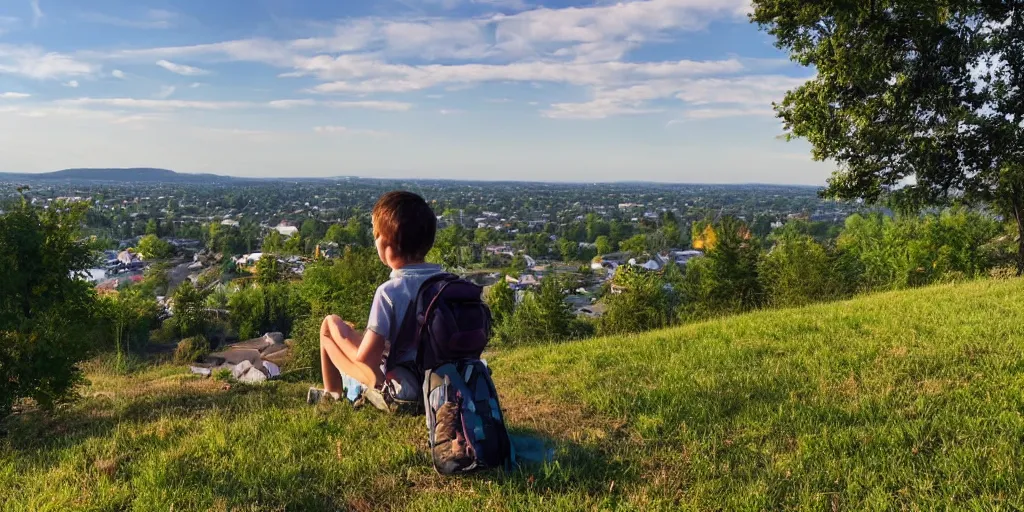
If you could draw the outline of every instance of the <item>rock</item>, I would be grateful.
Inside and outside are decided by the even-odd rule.
[[[235,343],[229,346],[229,348],[253,349],[260,351],[273,344],[264,337],[261,337]]]
[[[264,362],[271,362],[279,366],[283,366],[285,362],[289,359],[289,355],[290,353],[288,349],[282,349],[269,354],[262,355]]]
[[[191,373],[200,375],[209,377],[212,373],[211,368],[192,366],[190,366]]]
[[[277,352],[288,349],[285,345],[281,344],[271,344],[264,347],[261,351],[261,357],[266,357]]]
[[[252,384],[265,382],[268,378],[264,371],[256,367],[250,367],[238,380],[244,383]]]
[[[253,368],[252,364],[247,360],[245,360],[234,366],[232,370],[232,375],[235,379],[240,380],[249,370]]]
[[[272,332],[264,334],[264,339],[271,342],[275,344],[282,344],[284,341],[284,335],[280,332]]]
[[[224,363],[236,365],[244,361],[248,361],[251,365],[255,363],[260,359],[260,350],[244,348],[236,348],[232,347],[224,351],[210,354],[209,357],[223,358]]]

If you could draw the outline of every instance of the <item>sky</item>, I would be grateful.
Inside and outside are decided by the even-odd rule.
[[[261,177],[338,176],[599,182],[636,180],[685,183],[748,183],[823,184],[834,166],[811,160],[807,142],[787,141],[770,105],[815,74],[790,61],[748,18],[749,0],[628,0],[617,2],[553,0],[0,0],[0,172],[42,172],[74,167],[162,167],[178,171]]]

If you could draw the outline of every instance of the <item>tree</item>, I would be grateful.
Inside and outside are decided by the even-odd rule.
[[[776,307],[798,306],[837,298],[843,294],[841,281],[835,274],[832,260],[825,248],[808,235],[791,234],[781,238],[771,250],[763,256],[758,268],[758,277],[765,294],[767,303]]]
[[[811,144],[814,159],[835,161],[838,166],[825,193],[835,197],[876,201],[887,197],[906,208],[957,201],[990,203],[1016,222],[1018,234],[1017,270],[1024,275],[1024,108],[1024,11],[1018,2],[883,0],[860,2],[789,0],[755,0],[752,19],[776,38],[777,46],[789,52],[792,59],[816,70],[814,78],[788,93],[776,108],[789,137],[806,138]]]
[[[666,289],[664,280],[655,273],[629,265],[618,266],[613,281],[624,289],[621,293],[608,296],[605,300],[608,308],[599,321],[599,333],[603,335],[610,334],[642,332],[663,327],[671,323],[674,315],[670,294]]]
[[[603,255],[611,253],[613,250],[612,245],[610,241],[608,236],[603,235],[598,237],[595,241],[596,250],[598,255]]]
[[[638,234],[624,241],[619,244],[619,250],[636,255],[642,254],[647,251],[648,241],[646,235]]]
[[[173,321],[178,334],[182,338],[204,334],[207,323],[207,315],[205,309],[206,294],[194,286],[190,280],[185,280],[175,291],[173,297]]]
[[[282,252],[284,248],[284,241],[282,236],[276,229],[272,229],[264,238],[262,244],[261,251],[265,253],[272,253],[274,254]]]
[[[512,316],[515,306],[515,293],[503,277],[489,289],[485,299],[491,311],[494,323],[497,326]]]
[[[254,269],[256,277],[256,281],[260,284],[267,285],[283,281],[283,271],[277,258],[274,254],[270,254],[264,253],[256,263]]]
[[[141,238],[137,247],[139,253],[145,260],[156,260],[169,258],[173,253],[173,247],[167,242],[161,239],[154,234],[148,234]]]
[[[716,243],[706,256],[689,260],[681,288],[683,315],[690,318],[700,318],[719,314],[743,311],[760,305],[762,297],[757,271],[760,249],[755,239],[751,239],[744,223],[732,217],[724,217],[714,228]]]
[[[51,407],[72,397],[74,388],[83,378],[78,364],[87,358],[94,348],[97,302],[94,288],[83,277],[92,263],[92,256],[80,232],[88,205],[57,203],[43,211],[33,208],[23,196],[22,201],[0,217],[0,279],[0,419],[8,414],[15,400],[28,396],[44,407]]]
[[[145,232],[146,235],[155,235],[153,236],[159,235],[159,227],[157,221],[154,219],[149,219],[146,225]]]
[[[559,242],[559,250],[561,255],[562,261],[569,262],[578,260],[580,252],[579,243],[572,240],[563,238]]]

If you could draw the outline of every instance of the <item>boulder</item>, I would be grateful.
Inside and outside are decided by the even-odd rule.
[[[236,348],[253,349],[261,351],[270,345],[273,344],[264,337],[260,337],[231,344],[229,348]]]
[[[260,359],[260,350],[244,348],[237,348],[231,347],[224,351],[211,354],[208,357],[220,358],[224,360],[224,363],[236,365],[244,361],[248,361],[251,365],[255,363]]]
[[[242,376],[237,378],[238,381],[245,383],[252,384],[265,382],[268,378],[267,374],[260,368],[254,367],[250,367]]]
[[[253,366],[250,362],[246,360],[239,363],[235,365],[232,369],[232,376],[237,380],[239,380],[253,368]]]
[[[284,342],[284,338],[283,333],[279,332],[271,332],[264,335],[264,339],[272,343],[277,344],[281,344]]]
[[[284,364],[289,358],[290,351],[287,349],[282,349],[262,356],[263,362],[271,362],[279,366],[283,366]]]
[[[265,358],[268,356],[280,351],[286,350],[288,348],[283,344],[270,344],[261,349],[261,357]]]

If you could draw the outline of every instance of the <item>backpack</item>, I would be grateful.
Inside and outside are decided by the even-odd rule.
[[[440,274],[430,278],[421,286],[416,299],[410,306],[387,359],[386,368],[389,376],[407,369],[405,374],[423,376],[421,397],[428,430],[428,439],[434,467],[440,474],[457,474],[479,469],[510,466],[513,459],[512,449],[490,370],[480,357],[489,340],[491,325],[491,313],[482,299],[482,288],[453,274]],[[389,394],[386,384],[385,397]]]

